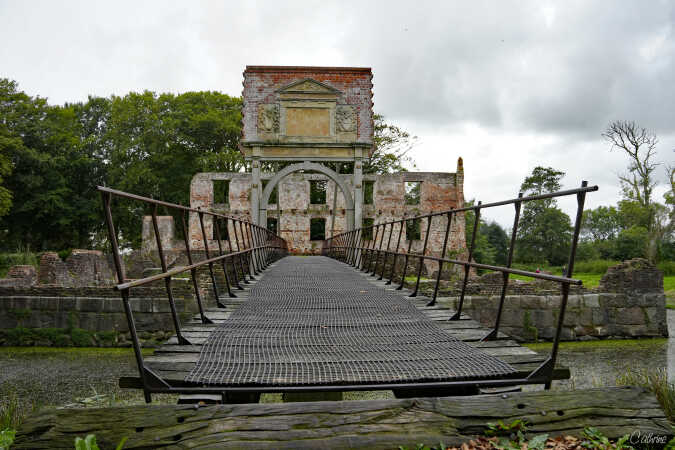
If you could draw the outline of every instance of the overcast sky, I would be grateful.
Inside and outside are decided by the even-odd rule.
[[[577,187],[583,179],[600,186],[600,192],[589,195],[587,205],[614,204],[621,195],[616,175],[626,167],[627,160],[602,140],[600,134],[612,119],[634,120],[659,135],[657,161],[675,165],[675,1],[548,1],[383,2],[367,1],[311,2],[196,1],[172,2],[17,1],[0,0],[0,77],[14,78],[27,93],[48,98],[51,103],[85,100],[88,95],[106,96],[144,90],[179,92],[194,90],[217,90],[239,97],[245,65],[308,65],[373,67],[375,111],[419,137],[419,145],[411,152],[419,170],[455,172],[457,157],[465,158],[465,196],[486,202],[515,196],[524,177],[537,165],[550,166],[566,172],[564,188]],[[508,225],[511,209],[489,215]],[[659,169],[658,179],[665,182],[665,170]]]

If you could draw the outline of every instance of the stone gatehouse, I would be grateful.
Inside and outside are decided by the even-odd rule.
[[[242,135],[240,149],[250,168],[248,173],[201,173],[194,176],[191,185],[191,207],[207,208],[244,218],[277,231],[287,240],[293,253],[318,253],[325,238],[354,228],[408,216],[463,207],[463,169],[460,157],[456,172],[422,173],[409,172],[381,175],[363,174],[363,163],[374,151],[372,72],[370,68],[340,67],[247,66],[243,74]],[[403,247],[407,249],[408,239],[413,241],[412,250],[421,252],[426,227],[414,220],[403,234]],[[435,220],[430,231],[427,253],[440,254],[445,226],[441,220]],[[464,218],[459,216],[451,229],[450,251],[464,251]],[[190,244],[196,249],[204,249],[204,238],[197,218],[194,213],[190,220]],[[286,167],[275,173],[266,173],[264,169],[281,162]],[[350,168],[351,173],[343,174],[331,169],[337,165]],[[213,224],[207,223],[206,239],[214,239]]]
[[[319,173],[300,173],[296,172],[285,177],[281,180],[267,207],[266,225],[287,240],[292,253],[319,253],[323,239],[347,230],[347,212],[344,197],[327,176]],[[363,175],[364,197],[361,224],[365,225],[447,209],[461,207],[463,203],[463,167],[460,159],[456,173],[407,172],[381,175]],[[250,173],[198,173],[193,179],[191,185],[191,207],[212,210],[240,218],[251,219],[251,201],[252,177]],[[421,251],[426,229],[418,220],[403,229],[401,247],[407,250],[409,233],[413,233],[413,251]],[[452,223],[449,250],[464,250],[464,217],[460,215]],[[445,225],[438,219],[432,223],[429,239],[429,252],[440,253]],[[203,239],[197,218],[192,218],[190,226],[191,246],[196,249],[203,249]],[[215,238],[211,222],[205,224],[207,238]],[[340,175],[345,184],[352,189],[353,183],[351,175]],[[262,173],[261,179],[264,185],[274,174]],[[218,243],[209,241],[209,248],[216,248]]]

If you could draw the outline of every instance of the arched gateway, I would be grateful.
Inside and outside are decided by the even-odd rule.
[[[304,163],[293,164],[286,167],[277,173],[267,184],[261,196],[258,219],[259,224],[267,224],[267,207],[271,193],[280,181],[289,174],[300,171],[310,171],[319,172],[327,176],[339,186],[343,194],[345,202],[347,229],[350,230],[354,229],[354,203],[352,191],[346,183],[340,177],[338,173],[321,164],[309,162],[302,162]]]

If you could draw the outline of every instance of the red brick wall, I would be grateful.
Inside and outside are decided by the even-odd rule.
[[[372,143],[373,131],[372,109],[373,105],[372,98],[372,72],[370,68],[301,67],[255,66],[248,66],[244,72],[243,91],[242,95],[244,100],[243,113],[243,141],[257,141],[258,137],[256,128],[258,104],[273,103],[277,101],[276,90],[295,81],[310,78],[328,85],[342,92],[338,100],[338,104],[355,106],[357,118],[357,142]]]

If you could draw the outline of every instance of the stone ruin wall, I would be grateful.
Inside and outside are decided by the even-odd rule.
[[[589,340],[607,338],[668,337],[667,316],[663,286],[663,273],[645,259],[633,259],[608,269],[597,288],[589,289],[573,286],[569,298],[561,335],[562,340]],[[505,301],[500,330],[506,334],[522,341],[551,340],[554,336],[561,300],[559,284],[542,280],[527,282],[511,280]],[[487,327],[494,327],[501,290],[501,274],[489,273],[471,280],[468,286],[464,306],[464,312]],[[459,286],[446,284],[440,291],[439,303],[455,309],[459,299]],[[431,285],[422,289],[429,292]]]
[[[410,216],[425,214],[463,206],[463,172],[460,165],[459,173],[443,173],[411,172],[381,175],[364,175],[364,181],[373,181],[373,204],[363,204],[363,219],[372,218],[377,223],[401,218],[404,214]],[[301,254],[320,254],[322,241],[310,241],[310,218],[325,218],[325,237],[331,236],[331,218],[335,184],[322,174],[294,173],[279,181],[278,194],[280,205],[268,204],[268,218],[280,218],[279,229],[281,237],[287,240],[290,252]],[[194,177],[191,186],[191,207],[209,209],[235,217],[250,220],[250,175],[245,173],[200,173]],[[437,255],[441,252],[446,223],[444,218],[432,221],[427,253]],[[447,250],[465,250],[463,216],[458,216],[452,226]],[[314,180],[327,180],[325,205],[310,204],[310,183]],[[214,204],[213,180],[229,180],[229,204]],[[335,223],[335,234],[346,231],[345,201],[338,187]],[[197,215],[193,214],[190,219],[190,246],[195,249],[204,249],[203,239]],[[416,205],[405,205],[405,182],[421,182],[420,203]],[[422,221],[420,239],[413,241],[412,251],[422,252],[426,226]],[[206,235],[212,236],[212,223],[205,217]],[[352,175],[341,175],[346,184],[352,189]],[[400,248],[406,250],[408,244],[404,229]],[[147,244],[148,249],[155,249],[153,232]],[[217,248],[217,241],[209,240],[209,248]],[[269,180],[274,174],[262,174],[262,180]],[[397,229],[391,242],[394,246]],[[176,242],[177,247],[185,247]],[[379,236],[376,245],[380,244]]]

